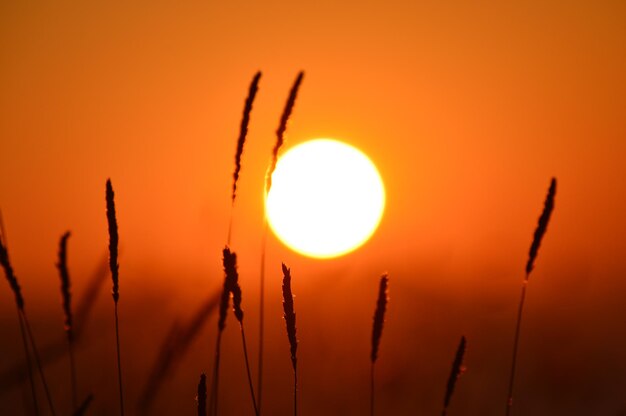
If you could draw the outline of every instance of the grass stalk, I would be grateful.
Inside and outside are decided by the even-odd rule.
[[[123,384],[122,377],[122,370],[121,359],[120,346],[119,325],[118,308],[118,304],[116,301],[114,306],[115,324],[116,347],[117,355],[117,364],[118,380],[120,403],[120,414],[123,416],[124,414]]]
[[[276,141],[272,151],[270,162],[266,174],[265,193],[266,197],[271,188],[272,182],[272,176],[276,166],[280,149],[284,143],[287,126],[295,105],[300,86],[303,80],[304,72],[300,71],[296,77],[289,94],[276,131]],[[259,409],[259,414],[261,413],[263,374],[264,329],[264,303],[265,269],[266,249],[268,228],[267,216],[265,212],[264,217],[264,229],[262,239],[261,256],[259,316],[259,345],[258,349],[259,353],[258,368],[258,388],[257,386]]]
[[[39,416],[39,407],[37,399],[29,347],[29,339],[36,355],[36,351],[34,339],[31,335],[30,327],[28,324],[24,307],[24,300],[20,286],[10,261],[5,228],[1,212],[0,213],[0,265],[4,271],[5,277],[14,295],[23,344],[32,396],[35,413]],[[54,416],[54,410],[45,379],[39,360],[37,359],[39,373],[46,388],[46,393],[51,412]]]
[[[211,415],[217,415],[218,409],[219,379],[220,360],[221,348],[221,339],[225,326],[228,308],[230,303],[230,298],[231,294],[230,289],[230,283],[228,279],[228,275],[225,273],[222,291],[220,298],[218,322],[218,333],[216,338],[216,342],[214,360],[214,369],[212,377],[211,393],[209,399],[209,407]]]
[[[119,329],[118,305],[119,297],[119,275],[118,252],[118,243],[119,239],[114,197],[114,193],[110,178],[106,183],[106,211],[108,224],[109,238],[109,265],[111,272],[113,286],[112,291],[112,295],[114,302],[115,328],[118,377],[118,381],[120,404],[120,414],[124,416],[124,406],[123,391],[122,372]]]
[[[223,265],[229,290],[232,295],[233,303],[233,310],[236,318],[240,325],[242,340],[243,350],[250,392],[254,410],[256,415],[258,416],[258,411],[251,375],[246,342],[244,326],[243,322],[244,314],[241,306],[242,302],[242,293],[241,288],[238,282],[237,259],[236,254],[227,247],[223,251]]]
[[[233,218],[233,214],[236,196],[237,186],[240,173],[242,167],[241,160],[247,135],[251,112],[253,107],[254,100],[258,91],[258,86],[262,74],[259,70],[253,78],[249,87],[248,94],[244,103],[244,107],[237,144],[235,156],[235,169],[233,175],[233,180],[231,198],[231,210],[228,230],[227,245],[230,245],[231,241]]]
[[[259,413],[254,391],[254,388],[252,380],[249,361],[246,340],[243,322],[240,322],[240,327],[242,339],[242,343],[245,362],[247,377],[255,414],[258,416]]]
[[[218,335],[217,335],[215,351],[214,364],[214,369],[212,379],[212,384],[211,393],[209,397],[209,415],[218,415],[218,406],[219,384],[219,374],[221,347],[221,342],[222,330],[218,330]]]
[[[260,285],[259,289],[260,293],[259,306],[259,335],[258,358],[257,389],[257,401],[259,414],[261,413],[262,403],[263,371],[264,345],[264,308],[265,276],[266,244],[269,225],[265,217],[262,237],[261,250],[260,273]]]
[[[51,395],[47,381],[43,369],[43,367],[33,333],[32,331],[24,309],[20,311],[26,331],[26,332],[30,341],[31,346],[35,360],[36,365],[43,385],[45,394],[49,407],[51,414],[55,416],[56,414]]]
[[[74,342],[68,338],[68,349],[70,364],[70,372],[72,395],[72,407],[74,412],[77,408],[78,404],[77,403],[77,385],[76,368],[74,350]]]
[[[373,320],[372,341],[370,360],[371,361],[370,382],[370,415],[374,416],[375,392],[374,369],[376,361],[378,357],[378,352],[384,324],[384,320],[388,299],[388,276],[385,272],[380,278],[378,298]]]
[[[241,290],[238,284],[238,275],[236,269],[236,255],[230,252],[228,247],[231,242],[234,210],[238,180],[242,166],[241,161],[254,101],[256,96],[261,75],[259,70],[252,79],[245,102],[235,154],[235,169],[233,175],[233,180],[231,198],[231,208],[227,238],[227,244],[224,250],[224,264],[225,278],[222,299],[222,304],[220,308],[220,324],[225,323],[225,316],[230,295],[233,295],[234,312],[239,323],[242,337],[242,342],[247,374],[255,414],[258,416],[258,412],[250,370],[243,320],[243,312],[241,308]],[[216,345],[216,357],[213,388],[211,401],[214,405],[217,414],[217,400],[219,377],[219,355],[221,335],[224,327],[218,324],[218,345]]]
[[[556,187],[557,183],[555,178],[552,178],[544,204],[543,210],[538,220],[538,224],[535,231],[529,252],[529,254],[525,269],[525,276],[522,287],[516,322],[513,348],[512,361],[508,386],[506,410],[505,415],[509,416],[513,405],[513,394],[515,377],[517,366],[518,353],[524,305],[529,278],[531,273],[534,268],[534,263],[537,256],[540,245],[547,228],[554,206],[554,201],[556,193]]]
[[[292,366],[294,374],[294,387],[293,391],[294,399],[294,416],[297,416],[297,390],[298,386],[297,369],[297,347],[298,345],[296,329],[296,318],[293,295],[291,287],[291,275],[290,270],[283,262],[282,266],[283,278],[282,290],[283,296],[283,301],[284,317],[286,325],[286,330],[290,346],[290,353]]]
[[[298,377],[297,366],[294,370],[294,387],[293,392],[294,412],[294,416],[298,415],[297,414],[298,404],[297,398],[298,384]]]
[[[62,302],[65,318],[64,327],[67,337],[70,366],[71,395],[72,401],[72,410],[76,411],[78,405],[77,400],[77,385],[74,352],[73,319],[71,305],[71,285],[67,263],[67,243],[71,233],[68,231],[62,235],[59,244],[59,250],[57,268],[58,268],[61,282],[61,288]]]
[[[39,408],[34,381],[31,358],[29,351],[27,334],[24,325],[21,312],[19,308],[17,310],[18,318],[23,345],[25,356],[28,374],[29,383],[31,390],[33,402],[33,407],[36,415],[38,416],[40,413]]]

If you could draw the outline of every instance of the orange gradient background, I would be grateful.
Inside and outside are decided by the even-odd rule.
[[[235,143],[248,84],[256,70],[263,71],[244,154],[234,221],[232,248],[237,252],[255,377],[260,253],[263,228],[263,183],[276,129],[289,88],[299,69],[307,72],[288,128],[285,148],[315,137],[333,137],[359,147],[376,163],[386,185],[387,203],[382,223],[372,239],[356,252],[334,260],[308,259],[288,250],[270,235],[267,256],[265,415],[290,414],[292,377],[280,298],[281,260],[292,268],[298,331],[302,415],[364,414],[367,410],[371,326],[380,272],[390,272],[390,301],[377,367],[377,404],[380,414],[401,415],[439,412],[453,356],[461,333],[468,337],[467,372],[459,381],[450,412],[461,415],[493,415],[504,411],[517,302],[530,240],[552,175],[559,180],[555,211],[531,277],[524,320],[514,414],[616,415],[626,410],[626,327],[624,302],[626,267],[626,2],[536,1],[520,3],[444,1],[324,2],[77,2],[2,2],[0,11],[0,205],[7,230],[9,248],[38,342],[43,345],[63,338],[56,254],[59,236],[70,228],[69,265],[76,300],[107,249],[104,185],[109,176],[115,189],[120,237],[120,319],[126,396],[131,414],[165,334],[175,318],[185,319],[222,284],[221,251],[227,236]],[[77,356],[81,396],[94,392],[93,415],[114,414],[117,410],[113,309],[107,280]],[[214,315],[155,401],[154,414],[193,414],[198,374],[211,369],[216,328]],[[221,415],[251,413],[238,331],[230,314],[223,346]],[[0,287],[0,372],[23,359],[11,292],[3,278]],[[46,368],[59,411],[70,406],[66,358]],[[0,414],[22,414],[28,386],[0,391]]]

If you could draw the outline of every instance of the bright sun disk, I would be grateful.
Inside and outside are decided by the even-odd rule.
[[[279,159],[272,177],[272,187],[266,197],[266,211],[270,227],[280,240],[293,250],[310,257],[325,258],[335,257],[351,252],[366,242],[374,232],[381,220],[385,202],[385,193],[382,180],[373,162],[361,151],[345,143],[330,139],[316,139],[299,144],[288,151]]]

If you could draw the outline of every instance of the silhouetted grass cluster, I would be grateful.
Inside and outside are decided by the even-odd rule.
[[[242,308],[242,293],[237,266],[237,255],[230,247],[232,234],[233,212],[231,208],[226,247],[222,251],[224,278],[221,293],[211,293],[195,312],[186,321],[176,320],[167,332],[138,402],[137,412],[147,414],[164,381],[171,375],[212,314],[217,308],[217,334],[211,386],[207,386],[205,371],[199,367],[200,379],[197,388],[197,412],[199,416],[218,415],[221,342],[232,300],[232,311],[240,326],[244,357],[251,400],[251,410],[258,416],[261,412],[263,373],[265,254],[265,244],[267,233],[267,218],[265,222],[261,258],[258,363],[258,381],[256,395],[252,379],[244,328],[244,312]],[[27,317],[21,288],[10,261],[5,230],[0,214],[0,263],[15,300],[25,356],[25,362],[0,375],[0,388],[24,381],[28,378],[32,395],[32,403],[35,414],[40,414],[32,367],[33,358],[44,389],[50,413],[56,415],[55,410],[44,372],[44,365],[63,356],[64,346],[55,344],[47,346],[40,357]],[[61,294],[68,354],[70,361],[70,374],[72,415],[85,415],[95,396],[89,393],[79,405],[74,349],[82,334],[85,323],[106,276],[105,267],[101,267],[95,272],[85,293],[80,299],[75,313],[72,309],[71,284],[67,258],[67,247],[70,234],[69,230],[60,238],[57,265],[61,283]],[[106,183],[105,195],[109,242],[108,266],[112,280],[112,295],[114,302],[116,344],[120,414],[125,412],[118,310],[119,293],[118,227],[113,187],[110,178]],[[527,284],[553,210],[557,180],[553,178],[532,241],[526,266],[516,325],[506,413],[510,413],[513,402],[513,391],[522,316]],[[298,414],[298,372],[296,319],[291,270],[282,262],[282,287],[284,319],[294,377],[293,396],[293,414]],[[389,300],[388,292],[389,278],[385,272],[380,278],[372,327],[370,362],[370,415],[375,413],[375,387],[374,368],[379,359],[381,342]],[[231,207],[235,204],[238,181],[242,170],[242,157],[255,97],[259,89],[261,72],[257,72],[253,78],[246,98],[236,147],[231,200]],[[269,192],[279,153],[285,141],[285,134],[304,75],[301,71],[297,76],[291,89],[276,131],[277,139],[272,151],[266,175],[265,192]],[[444,396],[442,415],[446,416],[459,378],[465,368],[466,337],[462,336],[454,357]]]

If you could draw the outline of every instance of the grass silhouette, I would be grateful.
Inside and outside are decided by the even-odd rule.
[[[297,348],[298,344],[296,332],[296,318],[293,295],[291,287],[291,271],[283,262],[282,266],[283,278],[282,290],[283,296],[283,303],[284,317],[286,326],[286,330],[290,346],[290,355],[294,376],[294,386],[293,390],[294,402],[294,416],[297,415],[297,395],[298,383],[297,360]]]
[[[266,214],[265,213],[261,247],[259,302],[259,335],[258,358],[258,383],[257,392],[259,413],[261,413],[262,405],[263,381],[264,341],[265,301],[265,269],[267,237],[269,227]],[[296,77],[289,94],[276,131],[276,141],[272,150],[270,162],[267,171],[265,181],[265,197],[270,192],[272,181],[272,177],[278,159],[278,155],[285,140],[285,135],[290,118],[293,111],[300,87],[304,77],[304,72],[300,71]]]
[[[174,321],[164,339],[139,400],[138,412],[149,414],[154,400],[160,393],[162,385],[173,373],[212,315],[217,314],[217,335],[211,387],[207,388],[207,377],[202,371],[197,388],[197,415],[218,415],[220,358],[222,338],[230,308],[240,326],[247,378],[253,409],[256,416],[261,413],[261,396],[263,380],[264,295],[266,219],[263,238],[261,272],[258,385],[255,393],[244,328],[244,314],[236,253],[230,249],[233,219],[231,210],[227,241],[222,253],[224,279],[220,293],[210,293],[188,319]],[[60,239],[57,266],[60,278],[67,346],[70,357],[72,408],[75,415],[86,414],[95,398],[91,393],[79,404],[78,397],[74,349],[84,330],[89,314],[102,285],[104,273],[101,269],[94,276],[74,312],[72,308],[72,289],[67,261],[67,249],[70,233],[66,232]],[[42,381],[51,414],[55,414],[52,398],[44,374],[44,365],[53,361],[63,354],[56,343],[44,349],[44,354],[40,355],[24,307],[24,298],[9,258],[5,231],[0,216],[0,263],[15,299],[26,361],[18,366],[19,371],[0,375],[0,386],[12,385],[4,379],[12,377],[21,381],[29,379],[35,413],[40,413],[33,373],[33,358]],[[112,293],[115,310],[115,328],[120,414],[125,412],[118,311],[119,291],[119,238],[113,187],[110,178],[106,183],[106,208],[109,242],[108,266],[112,280]],[[517,317],[506,413],[510,414],[513,401],[513,390],[521,329],[521,323],[527,285],[552,214],[556,192],[556,179],[553,178],[530,247]],[[293,414],[298,415],[298,398],[299,392],[296,319],[291,269],[282,262],[282,305],[293,373]],[[388,305],[388,274],[380,276],[376,306],[373,317],[370,356],[370,415],[375,414],[375,368],[378,358]],[[246,100],[236,149],[231,198],[234,207],[237,194],[237,182],[241,173],[243,151],[254,101],[262,74],[258,71],[251,82]],[[265,193],[271,189],[271,177],[285,139],[285,134],[303,77],[302,71],[295,79],[277,130],[277,140],[266,176]],[[443,402],[442,415],[446,416],[460,375],[464,370],[466,339],[463,335],[458,346],[447,383]]]
[[[378,352],[385,320],[385,316],[388,300],[388,276],[385,272],[380,278],[379,289],[377,301],[373,321],[372,335],[370,359],[371,363],[370,370],[370,415],[374,415],[374,398],[375,394],[374,375],[375,364],[378,357]]]
[[[64,327],[66,333],[68,345],[68,352],[70,363],[70,374],[71,386],[72,408],[74,412],[78,409],[77,396],[77,384],[74,351],[73,316],[71,306],[71,285],[67,263],[67,243],[71,233],[68,231],[62,235],[59,244],[59,250],[57,267],[59,271],[61,286],[62,304],[65,318]]]
[[[114,302],[115,326],[117,360],[120,408],[120,414],[124,416],[124,407],[122,373],[120,346],[118,311],[119,291],[119,275],[118,252],[118,231],[113,188],[109,178],[106,183],[106,211],[108,223],[109,239],[109,265],[113,284],[112,295]]]
[[[26,313],[24,300],[19,283],[11,265],[7,246],[6,231],[5,231],[2,217],[0,212],[0,265],[3,269],[7,280],[14,294],[17,310],[18,318],[27,365],[33,403],[36,414],[39,414],[39,409],[32,370],[31,359],[29,349],[29,343],[34,355],[36,366],[42,382],[50,411],[53,416],[56,414],[48,384],[43,370],[43,366],[41,360],[35,340]]]
[[[528,283],[530,274],[534,267],[534,263],[537,256],[540,245],[547,228],[554,206],[554,202],[556,191],[556,179],[552,178],[544,205],[544,208],[539,218],[537,227],[534,233],[525,270],[525,276],[522,287],[516,323],[511,367],[506,408],[506,416],[510,415],[511,410],[513,403],[513,392],[517,361],[523,311]]]

